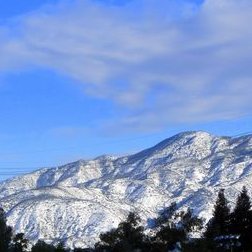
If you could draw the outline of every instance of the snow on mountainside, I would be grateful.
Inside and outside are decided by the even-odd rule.
[[[33,241],[43,239],[50,242],[62,240],[67,241],[67,245],[73,247],[93,245],[97,240],[100,233],[117,226],[120,221],[124,219],[129,211],[138,211],[145,222],[149,218],[154,217],[159,210],[175,201],[182,207],[192,207],[196,213],[207,219],[211,216],[211,212],[219,189],[224,188],[231,204],[244,184],[252,193],[252,135],[235,138],[214,136],[204,132],[185,132],[165,140],[153,147],[136,154],[118,158],[109,156],[102,156],[90,161],[81,160],[61,167],[41,170],[0,183],[0,203],[8,213],[8,221],[16,231],[28,234],[28,238]]]

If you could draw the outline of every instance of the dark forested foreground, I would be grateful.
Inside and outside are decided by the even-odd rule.
[[[152,221],[152,229],[147,234],[141,224],[141,220],[136,213],[130,213],[125,221],[120,223],[118,227],[100,235],[100,241],[96,243],[94,248],[79,248],[74,250],[74,252],[90,251],[105,252],[129,252],[133,251],[137,252],[148,251],[158,252],[177,251],[200,252],[209,251],[241,251],[252,252],[252,216],[251,203],[245,187],[237,198],[235,208],[231,211],[228,205],[228,202],[224,194],[224,190],[220,190],[214,208],[213,216],[205,226],[203,225],[204,221],[193,214],[192,210],[182,211],[178,211],[176,203],[174,203],[160,212],[159,217]],[[7,226],[5,213],[3,209],[0,209],[0,252],[21,252],[25,251],[40,252],[60,252],[71,251],[65,247],[63,242],[56,245],[47,244],[41,240],[31,247],[28,240],[25,238],[25,234],[14,234],[11,227]],[[195,238],[197,234],[202,234],[200,238]]]

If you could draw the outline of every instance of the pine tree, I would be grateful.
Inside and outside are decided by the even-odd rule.
[[[0,208],[0,252],[5,252],[9,251],[10,244],[12,236],[12,228],[8,226],[7,227],[6,221],[7,223],[6,216],[6,215],[3,209],[4,208]]]
[[[13,239],[13,244],[11,246],[11,252],[22,252],[26,251],[26,250],[28,246],[28,240],[25,238],[23,233],[20,233],[16,235]]]
[[[65,244],[61,242],[56,246],[55,251],[56,252],[67,252],[67,250],[64,245]]]
[[[246,187],[243,187],[242,191],[238,197],[237,198],[236,204],[234,210],[232,214],[232,232],[235,234],[240,235],[240,240],[244,249],[249,247],[250,242],[251,244],[252,234],[252,227],[251,204],[250,199],[248,195]]]
[[[197,232],[203,228],[203,220],[198,217],[194,215],[192,209],[188,208],[186,212],[182,211],[179,215],[180,219],[180,224],[179,222],[180,228],[182,228],[186,234],[188,234],[192,232]]]
[[[213,216],[211,220],[208,222],[207,227],[205,234],[206,237],[212,239],[219,236],[229,234],[230,230],[230,208],[229,208],[227,199],[225,198],[224,189],[221,189],[218,194],[218,195],[214,208]]]
[[[84,249],[80,248],[76,248],[72,251],[75,252],[91,252],[98,251],[92,248],[86,248]],[[105,252],[104,250],[103,252]]]
[[[152,247],[153,251],[163,251],[174,250],[179,243],[183,247],[184,243],[189,241],[188,237],[191,232],[198,231],[202,228],[202,224],[203,224],[202,220],[195,216],[190,208],[186,211],[182,211],[178,213],[176,212],[177,208],[176,204],[174,203],[164,210],[157,219],[158,226],[157,227],[157,232],[153,242],[154,248]]]
[[[130,252],[140,248],[144,246],[144,239],[143,228],[140,224],[141,218],[140,220],[139,216],[135,213],[130,212],[128,216],[126,221],[120,223],[117,229],[112,229],[112,230],[106,233],[100,235],[100,239],[101,241],[95,245],[96,249],[96,251],[111,251]]]
[[[50,245],[41,240],[39,240],[32,248],[31,252],[55,252],[55,247],[52,245]]]
[[[155,226],[158,227],[162,226],[164,224],[171,224],[167,222],[172,222],[172,218],[173,218],[178,208],[176,203],[174,202],[172,202],[169,206],[164,208],[159,214],[158,218],[155,219]]]

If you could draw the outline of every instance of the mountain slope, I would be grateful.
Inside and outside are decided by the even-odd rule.
[[[97,241],[99,233],[103,232],[117,226],[120,221],[127,215],[128,211],[138,211],[144,221],[155,216],[158,210],[176,200],[180,207],[192,207],[196,213],[207,219],[211,216],[212,208],[219,188],[225,188],[227,196],[231,203],[244,185],[251,191],[252,173],[252,135],[235,138],[214,136],[204,132],[185,132],[165,140],[153,147],[136,154],[123,157],[102,156],[90,161],[82,160],[60,167],[45,169],[6,181],[0,184],[0,203],[8,213],[8,222],[18,232],[25,232],[31,240],[43,239],[49,241],[65,240],[69,246],[73,247],[93,245]]]

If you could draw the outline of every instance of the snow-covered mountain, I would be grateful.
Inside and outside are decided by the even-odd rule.
[[[88,246],[93,245],[97,240],[100,233],[117,226],[120,221],[124,219],[129,211],[138,211],[146,224],[149,218],[155,217],[158,211],[172,202],[177,202],[181,208],[190,206],[196,213],[209,220],[213,206],[219,189],[224,188],[231,205],[244,184],[252,193],[252,135],[234,138],[213,136],[205,132],[186,132],[167,139],[153,147],[136,154],[122,157],[102,156],[89,161],[82,160],[56,168],[44,169],[0,183],[0,203],[8,213],[8,223],[18,232],[23,232],[27,234],[29,239],[33,241],[40,239],[51,241],[66,240],[69,247]]]

